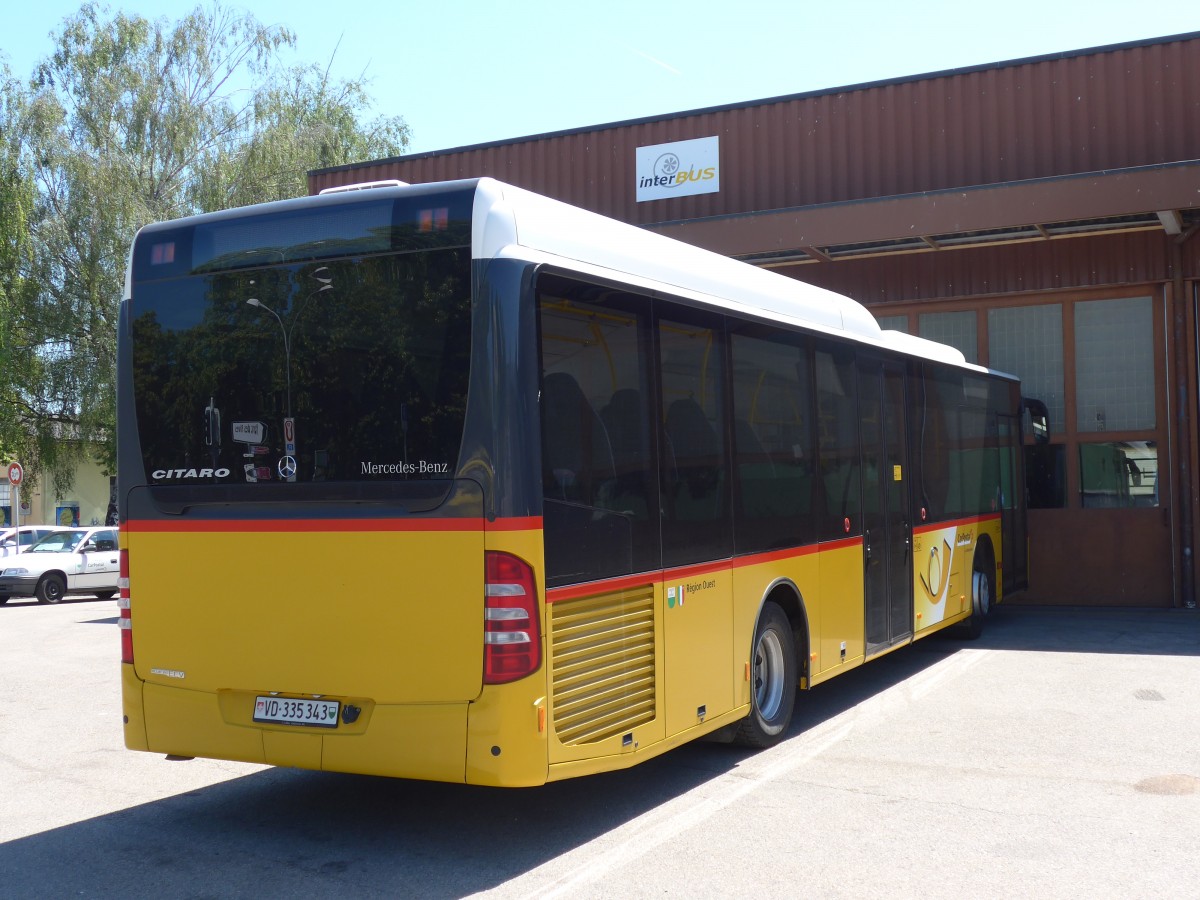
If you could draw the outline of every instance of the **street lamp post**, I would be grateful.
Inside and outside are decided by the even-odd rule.
[[[252,297],[244,301],[249,305],[267,312],[273,316],[279,324],[282,332],[285,355],[286,412],[287,418],[291,418],[290,373],[290,335],[289,331],[276,311],[262,303],[258,298]]]
[[[290,385],[290,339],[291,329],[285,325],[280,315],[273,309],[265,305],[256,296],[246,299],[247,304],[270,313],[279,323],[283,337],[285,356],[286,412],[287,418],[292,419]],[[304,303],[316,295],[333,289],[332,279],[329,275],[327,267],[322,266],[314,271],[311,276],[320,283],[319,287],[306,296]],[[304,307],[302,305],[292,320],[293,329]]]

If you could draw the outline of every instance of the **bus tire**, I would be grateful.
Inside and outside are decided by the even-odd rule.
[[[764,748],[774,745],[784,737],[792,717],[797,683],[796,670],[795,639],[790,622],[778,605],[769,601],[764,604],[755,632],[751,655],[751,712],[740,724],[735,739],[740,745]]]
[[[7,603],[9,599],[9,594],[0,594],[0,605],[3,605]]]
[[[39,603],[52,604],[58,604],[63,598],[66,586],[62,576],[51,573],[43,577],[36,587],[36,597]]]
[[[994,596],[994,567],[990,566],[991,553],[975,553],[972,580],[972,615],[964,624],[963,635],[966,639],[973,640],[981,636],[985,618],[990,614]]]

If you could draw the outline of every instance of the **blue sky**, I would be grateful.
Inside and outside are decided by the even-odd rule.
[[[1102,45],[1200,30],[1200,1],[1156,0],[1152,3],[1022,0],[986,4],[969,0],[923,0],[917,3],[791,0],[588,2],[529,0],[399,0],[349,3],[270,0],[234,1],[224,6],[251,10],[262,23],[287,25],[299,35],[293,63],[333,62],[333,72],[348,77],[367,74],[379,113],[404,116],[414,132],[410,152],[424,152],[541,133]],[[38,0],[8,4],[0,34],[0,52],[16,75],[25,76],[52,48],[50,33],[80,8],[80,0]],[[178,0],[126,0],[108,3],[109,8],[174,21],[197,4]]]

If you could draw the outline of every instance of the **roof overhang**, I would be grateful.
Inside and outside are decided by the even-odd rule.
[[[769,267],[844,260],[899,253],[909,253],[1156,229],[1186,239],[1200,224],[1200,159],[1170,164],[1112,170],[690,220],[651,224],[645,228],[721,253]]]

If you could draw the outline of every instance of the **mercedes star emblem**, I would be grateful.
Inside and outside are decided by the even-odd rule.
[[[291,455],[282,457],[279,461],[277,468],[281,479],[286,480],[291,480],[296,475],[297,469],[297,462]]]

